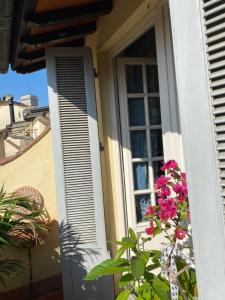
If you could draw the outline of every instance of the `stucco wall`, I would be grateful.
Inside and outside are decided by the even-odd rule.
[[[24,186],[31,186],[35,188],[43,195],[45,206],[51,218],[56,220],[56,201],[54,175],[54,169],[52,153],[52,145],[51,130],[45,136],[25,153],[14,160],[0,167],[0,184],[4,184],[6,192],[12,192],[19,187]],[[34,282],[53,276],[60,273],[60,261],[58,245],[59,245],[58,239],[57,224],[54,224],[51,229],[45,246],[39,246],[32,250],[32,262],[33,278]],[[8,280],[5,290],[10,290],[28,284],[29,280],[29,276],[28,272],[25,272],[15,279]],[[6,250],[6,254],[27,261],[27,250],[11,248]],[[4,288],[0,287],[0,292],[2,292]]]
[[[118,194],[117,182],[115,164],[115,144],[116,142],[112,133],[112,124],[117,120],[111,120],[111,107],[110,100],[109,84],[105,85],[102,79],[107,80],[107,75],[106,65],[101,66],[102,62],[101,59],[104,58],[104,52],[110,50],[115,46],[117,41],[130,30],[128,29],[145,14],[147,13],[149,3],[156,1],[136,0],[131,1],[125,0],[115,0],[113,11],[108,15],[102,16],[98,21],[97,31],[95,34],[87,36],[85,40],[85,45],[92,48],[95,67],[99,75],[95,80],[99,124],[100,134],[100,139],[105,148],[101,153],[104,199],[107,240],[119,240],[122,236],[123,220],[120,219],[119,214],[121,204],[119,202],[121,198]],[[114,245],[109,245],[112,255],[114,256],[116,250]]]

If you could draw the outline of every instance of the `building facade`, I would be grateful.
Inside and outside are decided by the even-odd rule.
[[[224,43],[225,31],[224,2],[219,0],[184,0],[86,1],[39,1],[25,2],[18,24],[12,19],[12,26],[20,25],[20,31],[14,39],[14,55],[7,60],[18,73],[33,72],[41,68],[47,67],[50,112],[51,118],[59,229],[61,238],[61,257],[64,299],[114,299],[114,280],[109,277],[90,284],[82,282],[84,274],[96,263],[114,254],[114,249],[108,247],[106,241],[120,239],[131,225],[138,233],[143,231],[142,215],[147,205],[156,201],[153,189],[154,178],[160,173],[160,165],[163,160],[175,159],[187,170],[188,179],[194,247],[196,261],[200,299],[214,299],[225,299],[225,244],[223,207],[224,167],[224,102],[225,68]]]

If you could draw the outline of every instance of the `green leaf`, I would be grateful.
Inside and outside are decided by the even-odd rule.
[[[162,231],[161,227],[157,226],[158,227],[155,227],[153,235],[154,237],[162,232]]]
[[[117,250],[116,255],[114,259],[114,260],[118,260],[120,257],[121,259],[121,257],[124,253],[126,249],[127,248],[124,248],[123,246],[121,247]]]
[[[0,235],[0,245],[1,243],[5,245],[9,245],[9,242],[2,237]]]
[[[150,251],[143,251],[141,254],[142,257],[146,266],[147,262],[148,263],[150,256]]]
[[[134,248],[136,245],[136,239],[134,242],[133,238],[129,237],[124,237],[123,239],[122,237],[121,245],[126,248]]]
[[[106,260],[96,266],[85,276],[84,280],[94,280],[98,278],[103,276],[108,275],[129,271],[128,265],[129,267],[129,262],[125,259],[120,258],[120,259],[117,260],[111,259]]]
[[[135,257],[135,256],[131,258],[130,267],[132,275],[136,278],[138,278],[142,276],[143,276],[145,269],[145,265],[144,261],[142,257]]]
[[[168,284],[157,276],[156,275],[153,281],[153,283],[152,285],[155,292],[161,300],[166,300],[170,299],[168,297],[170,293],[170,291],[169,284]]]
[[[145,271],[144,274],[144,278],[149,282],[151,282],[154,278],[155,275],[153,273]]]
[[[160,268],[161,264],[159,263],[156,263],[149,265],[146,267],[147,271],[151,271],[156,269],[159,268]]]
[[[130,273],[126,273],[128,274],[123,275],[120,280],[119,283],[119,287],[122,288],[127,285],[132,281],[134,280],[134,278],[132,274]]]
[[[160,258],[162,254],[163,253],[159,250],[151,250],[150,253],[150,257],[156,257]]]
[[[131,228],[129,228],[128,232],[131,238],[135,241],[137,241],[137,237],[133,229]]]
[[[116,299],[117,300],[127,300],[129,296],[132,291],[133,290],[127,289],[126,289],[118,295]]]

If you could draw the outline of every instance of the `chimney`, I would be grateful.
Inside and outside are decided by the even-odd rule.
[[[38,97],[33,95],[23,95],[25,96],[21,96],[20,100],[22,101],[20,102],[28,106],[33,107],[38,107],[39,105],[38,101]]]
[[[9,110],[10,114],[10,124],[15,123],[15,117],[14,108],[14,104],[13,97],[12,97],[8,99]]]

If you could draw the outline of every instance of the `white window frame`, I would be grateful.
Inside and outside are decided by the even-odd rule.
[[[112,177],[114,181],[115,194],[114,199],[117,210],[118,217],[121,223],[117,238],[124,236],[127,232],[127,229],[133,225],[129,223],[127,197],[125,189],[125,178],[124,174],[121,144],[121,138],[120,123],[118,111],[118,96],[117,92],[115,59],[118,54],[135,40],[136,40],[149,30],[149,29],[155,25],[158,68],[162,119],[164,120],[162,125],[163,139],[164,157],[165,160],[175,158],[180,164],[182,168],[184,166],[183,159],[183,153],[177,104],[177,99],[173,58],[171,37],[170,28],[170,19],[167,1],[155,1],[147,11],[144,6],[139,9],[139,18],[136,19],[136,23],[132,22],[132,25],[127,26],[127,30],[125,35],[118,32],[113,38],[114,40],[113,47],[111,43],[107,43],[98,50],[98,62],[101,98],[107,99],[107,103],[103,104],[110,113],[109,128],[107,128],[108,135],[113,137],[111,144],[112,148],[107,150],[108,160],[108,168],[113,172]],[[113,168],[110,164],[109,156],[113,157]],[[170,113],[168,116],[168,110]]]
[[[122,147],[124,168],[124,176],[126,192],[128,217],[128,224],[134,228],[138,231],[142,231],[146,225],[144,222],[137,223],[136,206],[135,195],[150,195],[151,202],[154,206],[155,202],[155,195],[153,190],[154,180],[153,168],[151,164],[149,164],[148,168],[149,180],[149,189],[144,190],[135,191],[134,187],[133,170],[133,163],[138,162],[144,162],[144,160],[140,159],[136,159],[132,158],[130,138],[131,127],[129,125],[128,106],[127,99],[125,71],[125,65],[138,65],[142,66],[143,77],[143,83],[144,89],[143,93],[133,94],[129,94],[129,98],[136,97],[140,97],[144,99],[145,107],[145,116],[146,124],[143,128],[143,130],[146,130],[146,136],[148,152],[148,158],[146,162],[153,163],[154,159],[152,158],[151,149],[151,139],[149,134],[151,129],[162,129],[162,125],[149,125],[149,118],[148,109],[146,110],[148,103],[148,97],[158,97],[160,102],[160,93],[147,93],[146,73],[143,69],[147,65],[157,65],[157,60],[149,58],[140,58],[120,57],[116,59],[117,69],[119,101],[121,120]],[[159,156],[161,157],[157,157],[158,160],[163,160],[163,156]],[[140,129],[142,127],[137,127]]]

